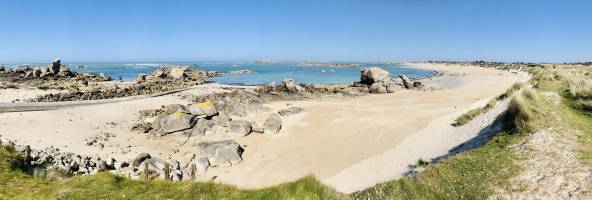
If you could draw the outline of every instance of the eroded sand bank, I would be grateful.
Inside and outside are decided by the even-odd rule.
[[[303,113],[282,118],[283,126],[278,135],[254,134],[239,138],[220,135],[207,140],[233,139],[245,146],[242,163],[228,168],[210,168],[202,180],[209,180],[216,175],[215,181],[233,184],[243,188],[256,188],[269,186],[293,180],[311,174],[342,192],[351,192],[387,180],[399,177],[419,158],[427,159],[441,155],[447,151],[449,146],[454,146],[463,142],[451,136],[450,125],[456,117],[470,109],[482,105],[491,98],[502,93],[515,82],[526,80],[526,75],[485,68],[420,64],[415,67],[435,69],[444,74],[424,81],[427,87],[443,88],[441,90],[427,91],[405,90],[390,94],[364,96],[353,98],[330,98],[304,101],[276,102],[266,105],[273,112],[289,106],[298,106],[306,109]],[[150,109],[173,103],[190,103],[183,96],[190,94],[204,94],[222,90],[218,85],[206,85],[175,94],[123,102],[75,107],[57,110],[14,113],[0,113],[0,136],[18,140],[19,144],[29,144],[36,149],[52,145],[66,151],[106,156],[111,155],[117,159],[130,159],[139,153],[145,152],[168,159],[186,161],[195,152],[195,147],[190,145],[179,146],[177,141],[171,138],[153,138],[130,131],[129,127],[140,109]],[[115,134],[102,149],[84,144],[85,139],[105,132]],[[261,123],[270,112],[263,112],[246,117]],[[424,141],[436,142],[445,144],[428,150]]]

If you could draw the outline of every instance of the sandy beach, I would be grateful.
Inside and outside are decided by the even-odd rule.
[[[418,158],[428,160],[445,154],[452,148],[475,136],[484,122],[471,128],[457,129],[451,126],[455,118],[471,109],[485,105],[490,99],[502,93],[514,83],[527,80],[529,75],[493,69],[463,66],[425,64],[411,64],[415,67],[439,71],[441,75],[423,80],[426,90],[402,90],[393,94],[372,95],[350,98],[327,98],[302,101],[286,101],[269,103],[263,106],[270,108],[268,112],[256,113],[243,117],[261,124],[270,113],[291,106],[303,107],[305,112],[281,118],[283,122],[281,131],[274,135],[253,133],[245,137],[232,137],[221,133],[205,139],[213,141],[232,139],[244,146],[243,161],[235,166],[212,168],[199,180],[211,180],[214,176],[216,182],[232,184],[242,188],[258,188],[270,186],[297,179],[307,175],[312,175],[341,192],[353,192],[384,181],[401,177]],[[66,108],[55,110],[27,112],[0,113],[0,136],[37,148],[53,146],[65,151],[129,160],[139,153],[146,152],[169,160],[190,161],[197,148],[191,145],[180,145],[180,141],[173,137],[154,138],[131,131],[130,127],[141,109],[151,109],[174,103],[189,104],[188,96],[225,91],[221,85],[207,84],[174,94],[128,101]],[[102,148],[85,145],[85,139],[106,133],[115,134]],[[465,134],[458,136],[459,130]]]

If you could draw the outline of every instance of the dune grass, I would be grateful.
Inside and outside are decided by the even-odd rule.
[[[479,115],[488,111],[492,109],[496,104],[498,99],[497,98],[493,98],[495,99],[490,100],[484,107],[476,108],[469,111],[458,117],[455,121],[454,126],[461,126],[469,122]]]
[[[488,111],[494,107],[496,105],[497,101],[502,100],[508,97],[513,95],[515,91],[517,91],[524,87],[525,83],[516,83],[506,90],[506,92],[489,101],[485,106],[478,108],[473,109],[455,119],[455,124],[454,122],[453,126],[461,126],[469,122],[479,115]]]

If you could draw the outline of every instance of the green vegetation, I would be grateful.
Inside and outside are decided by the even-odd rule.
[[[90,176],[77,176],[63,180],[49,181],[33,177],[21,171],[18,166],[22,158],[13,150],[3,145],[0,149],[0,199],[348,199],[346,195],[337,193],[332,189],[323,185],[314,178],[309,176],[296,181],[269,188],[256,190],[243,190],[230,186],[212,183],[190,182],[169,182],[161,180],[144,181],[132,180],[107,173],[101,173]]]
[[[268,188],[255,190],[245,190],[221,184],[197,182],[169,182],[158,180],[147,181],[133,180],[104,173],[91,176],[77,176],[61,180],[50,180],[35,178],[22,171],[22,158],[14,150],[4,146],[0,148],[0,199],[486,199],[493,194],[496,188],[507,188],[509,179],[519,173],[521,169],[513,162],[522,158],[512,150],[511,146],[523,142],[529,133],[551,127],[555,130],[574,131],[579,132],[578,139],[581,144],[592,144],[592,118],[589,108],[581,105],[590,105],[589,86],[565,76],[558,69],[544,69],[539,67],[528,69],[534,73],[532,82],[536,84],[535,89],[524,89],[517,93],[522,86],[513,86],[502,99],[513,94],[508,111],[503,120],[504,129],[481,147],[458,154],[440,162],[428,164],[421,159],[417,164],[426,167],[423,171],[398,180],[389,181],[350,195],[341,194],[322,184],[313,177],[306,177],[296,181]],[[581,160],[592,163],[592,145],[579,145],[578,154]],[[559,94],[557,101],[544,95],[547,91]]]
[[[511,87],[507,89],[505,93],[489,101],[484,107],[473,109],[462,115],[458,117],[453,125],[454,126],[461,126],[469,122],[479,115],[488,111],[494,107],[496,105],[497,101],[502,100],[508,97],[513,95],[515,91],[517,91],[524,87],[525,83],[516,83],[511,86]]]
[[[494,107],[498,99],[496,98],[491,100],[483,107],[473,109],[462,115],[458,117],[453,125],[454,126],[461,126],[469,122],[473,119],[479,115],[488,111]]]

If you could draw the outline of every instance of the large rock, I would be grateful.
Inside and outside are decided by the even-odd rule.
[[[414,81],[413,83],[413,87],[416,88],[422,88],[423,86],[422,82],[418,81]]]
[[[215,134],[217,129],[216,124],[210,120],[204,119],[198,119],[198,121],[193,128],[191,136],[196,138],[200,138],[204,136],[210,136]]]
[[[61,66],[61,61],[60,59],[57,59],[53,60],[51,65],[49,66],[49,70],[53,75],[58,74]]]
[[[212,122],[213,122],[218,125],[222,127],[227,127],[230,122],[232,119],[226,115],[224,114],[221,114],[214,116],[211,118]]]
[[[369,68],[362,68],[361,71],[360,83],[362,83],[367,85],[371,85],[374,83],[388,83],[392,81],[391,79],[391,75],[389,72],[382,69],[378,67],[371,67]]]
[[[173,67],[175,68],[171,68],[169,74],[171,78],[178,79],[182,79],[186,77],[187,76],[186,74],[187,68],[183,67]]]
[[[40,69],[40,76],[38,76],[42,78],[44,77],[52,75],[51,72],[50,72],[48,67],[42,67],[38,68]]]
[[[72,73],[68,67],[64,65],[63,65],[61,66],[60,67],[59,72],[57,74],[58,76],[67,77],[71,76],[72,74]]]
[[[41,77],[42,73],[41,69],[42,68],[38,67],[34,69],[33,70],[33,76],[37,77]]]
[[[151,125],[151,128],[154,130],[160,130],[161,128],[161,122],[164,117],[166,117],[166,114],[164,113],[160,113],[156,115]]]
[[[282,122],[280,116],[277,114],[273,113],[268,116],[268,117],[265,121],[263,126],[264,130],[264,133],[268,133],[275,134],[279,132],[281,128],[282,124]]]
[[[218,166],[222,167],[226,167],[234,165],[242,161],[242,157],[241,157],[243,150],[237,142],[229,140],[225,140],[227,141],[209,142],[198,143],[198,158],[207,158],[210,165],[214,167]]]
[[[283,116],[287,116],[300,113],[300,112],[304,111],[304,109],[300,107],[290,107],[288,108],[279,110],[278,113],[279,115]]]
[[[188,109],[191,114],[199,116],[205,116],[210,117],[218,114],[213,104],[208,99],[208,101],[201,103],[197,103],[190,105]]]
[[[167,117],[162,118],[160,124],[161,130],[165,132],[166,133],[170,133],[185,130],[192,128],[195,124],[194,116],[181,112],[178,111],[174,113],[166,116]]]
[[[97,165],[97,169],[100,171],[105,171],[109,169],[108,163],[106,161],[102,160],[98,161]]]
[[[230,122],[230,124],[229,133],[233,135],[240,136],[245,136],[251,133],[252,127],[250,122],[242,120],[234,120]]]
[[[403,75],[399,75],[398,77],[401,81],[402,82],[404,87],[407,89],[411,89],[413,88],[413,84],[409,78]]]
[[[284,87],[287,92],[296,93],[300,93],[305,92],[305,89],[301,86],[294,83],[294,80],[290,79],[284,79],[282,82],[282,86]]]
[[[207,157],[203,157],[196,160],[198,161],[195,162],[196,166],[196,174],[197,176],[201,176],[205,175],[210,164],[208,159]]]
[[[135,168],[139,167],[141,163],[145,161],[146,160],[151,158],[150,154],[146,153],[141,153],[137,155],[132,162],[132,166]]]
[[[375,94],[386,94],[387,92],[387,87],[382,83],[374,82],[376,83],[372,83],[372,84],[369,88],[369,92]]]
[[[402,90],[402,86],[399,85],[394,82],[393,83],[385,84],[387,93],[392,93],[396,92],[400,90]]]

